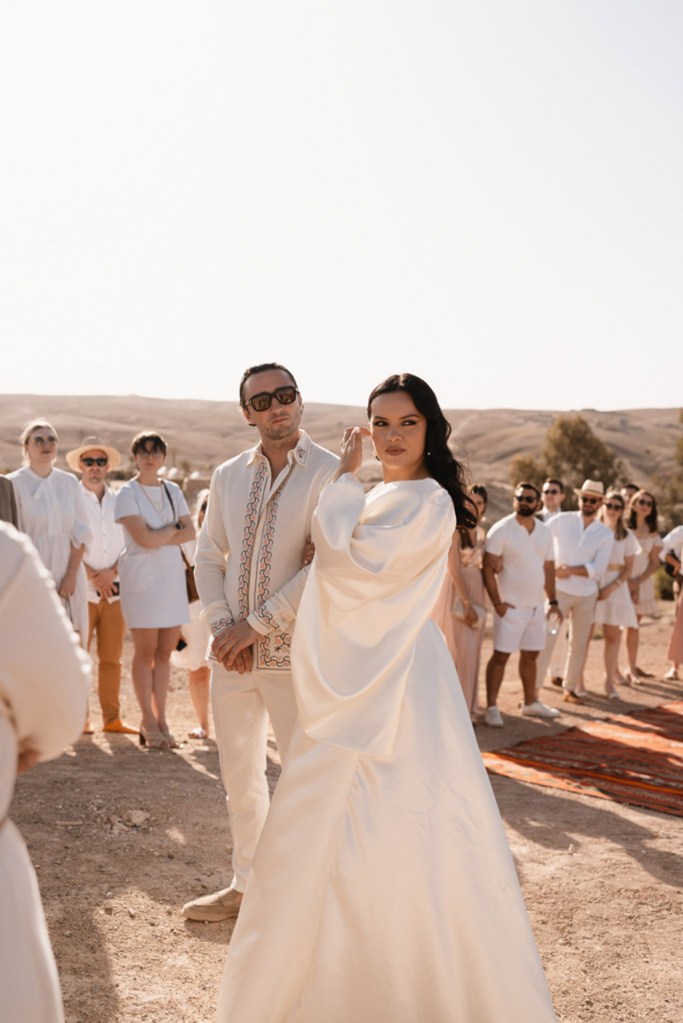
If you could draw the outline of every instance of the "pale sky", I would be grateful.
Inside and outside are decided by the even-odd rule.
[[[683,372],[683,4],[678,0],[261,0],[118,0],[27,0],[5,8],[0,23],[1,140],[0,329],[4,354],[0,393],[128,394],[232,400],[245,366],[274,359],[291,366],[308,401],[363,404],[371,387],[389,373],[408,370],[428,379],[446,407],[615,408],[682,405]]]

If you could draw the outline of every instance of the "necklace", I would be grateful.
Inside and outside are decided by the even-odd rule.
[[[162,486],[152,487],[142,484],[140,484],[141,489],[146,499],[157,515],[161,516],[164,508],[164,492]],[[152,494],[154,490],[158,490],[159,494],[160,502],[158,505],[153,499]]]

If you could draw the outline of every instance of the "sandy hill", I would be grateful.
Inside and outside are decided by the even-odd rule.
[[[9,471],[21,465],[21,457],[17,437],[24,423],[33,416],[46,415],[60,434],[60,467],[66,467],[62,455],[89,434],[96,434],[126,453],[136,431],[151,426],[166,436],[170,451],[169,463],[182,468],[209,472],[215,465],[254,443],[254,433],[246,424],[236,403],[148,398],[137,396],[56,396],[4,395],[0,400],[0,470]],[[457,456],[468,461],[472,477],[492,487],[492,518],[509,510],[509,464],[518,453],[536,454],[542,446],[547,430],[559,413],[550,411],[490,409],[486,410],[447,410],[447,415],[453,426],[453,441]],[[678,409],[640,409],[608,412],[584,410],[580,412],[603,442],[609,445],[625,463],[632,478],[643,484],[673,468],[676,443],[683,434]],[[315,441],[336,451],[345,425],[365,422],[364,410],[358,407],[307,403],[303,423]],[[371,462],[366,467],[365,477],[372,478],[375,468]]]

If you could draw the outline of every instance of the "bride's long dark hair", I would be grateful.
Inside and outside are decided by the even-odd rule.
[[[466,492],[468,481],[466,470],[454,457],[447,443],[452,428],[444,415],[433,390],[423,379],[409,373],[391,375],[375,387],[369,397],[367,407],[368,418],[371,418],[371,407],[374,399],[382,394],[403,391],[410,395],[416,408],[426,418],[425,464],[429,473],[451,496],[455,509],[458,525],[473,528],[477,525],[476,510]]]

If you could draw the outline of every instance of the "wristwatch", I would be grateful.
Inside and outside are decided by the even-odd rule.
[[[176,521],[174,524],[176,530],[180,530],[183,528],[181,523],[180,521]]]

